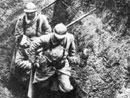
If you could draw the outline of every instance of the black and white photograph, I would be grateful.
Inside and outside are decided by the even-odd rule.
[[[130,0],[0,0],[0,98],[130,98]]]

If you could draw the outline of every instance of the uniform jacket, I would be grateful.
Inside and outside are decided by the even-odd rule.
[[[53,37],[55,37],[54,34],[55,33],[51,33],[47,35],[44,35],[38,38],[33,42],[32,43],[29,50],[31,51],[29,52],[34,52],[36,50],[40,48],[43,48],[43,52],[50,48],[52,48],[59,45],[62,45],[68,53],[68,56],[75,56],[76,50],[74,40],[74,36],[72,34],[68,33],[67,34],[66,38],[65,38],[60,42],[59,40],[55,40],[57,39]],[[60,72],[70,75],[70,67],[67,59],[65,64],[68,65],[64,67],[66,68],[63,67],[62,69],[59,69]],[[35,77],[38,78],[38,77],[36,77],[40,74],[38,73],[40,72],[37,72],[35,73],[38,74],[38,75],[36,75],[34,76],[34,82],[39,82],[38,81],[38,79],[35,81]],[[40,81],[41,79],[41,78],[39,79]],[[40,77],[41,77],[40,75],[39,78]]]
[[[46,34],[51,32],[51,26],[49,24],[47,19],[45,15],[40,14],[36,15],[36,16],[32,21],[28,22],[27,23],[28,19],[27,21],[27,17],[24,13],[24,15],[22,15],[18,18],[15,28],[15,34],[14,34],[17,42],[17,39],[19,36],[24,34],[25,35],[30,38],[35,37],[42,36],[40,35]]]
[[[75,50],[74,36],[71,34],[67,33],[66,39],[65,37],[64,40],[60,42],[61,41],[56,40],[54,37],[54,33],[50,33],[46,35],[43,35],[37,38],[33,41],[32,42],[30,46],[29,51],[33,53],[34,52],[40,48],[43,48],[43,52],[44,51],[50,48],[50,47],[54,47],[60,44],[63,45],[66,50],[67,52],[68,50],[68,56],[75,56],[76,48]],[[28,94],[29,97],[32,98],[33,94],[33,84],[36,83],[47,80],[50,77],[55,73],[55,69],[52,68],[54,67],[49,67],[46,74],[45,71],[43,71],[46,66],[43,66],[43,68],[36,68],[35,72],[32,71],[34,70],[31,70],[30,77],[29,87]],[[21,50],[19,49],[16,56],[16,60],[17,66],[19,66],[21,68],[27,69],[30,64],[31,64],[29,60],[28,56],[25,51],[26,50]],[[70,75],[71,66],[70,68],[68,60],[64,60],[67,62],[65,62],[65,66],[61,69],[58,70],[58,71],[68,75]]]
[[[75,48],[74,37],[72,34],[68,33],[67,34],[66,38],[64,38],[60,43],[60,41],[55,39],[54,33],[51,33],[47,35],[44,35],[38,38],[34,41],[32,43],[29,50],[33,55],[33,51],[34,53],[37,49],[42,48],[43,48],[43,52],[50,48],[52,48],[59,45],[62,45],[68,53],[68,56],[75,56],[76,50]],[[47,76],[44,74],[42,74],[42,70],[41,72],[42,68],[40,68],[41,70],[36,70],[34,77],[34,82],[40,82],[38,81],[43,80],[46,78],[43,76]],[[70,75],[70,68],[68,60],[65,60],[65,66],[62,68],[57,70],[65,74]]]
[[[31,46],[30,46],[29,50],[32,54],[38,49],[42,47],[43,48],[43,52],[50,48],[50,47],[54,47],[59,45],[60,43],[63,46],[68,53],[68,56],[75,56],[76,50],[74,40],[74,36],[72,34],[68,33],[67,34],[66,38],[60,42],[60,41],[55,39],[54,33],[49,33],[51,34],[41,36],[32,42]],[[44,73],[44,71],[42,71],[42,69],[44,69],[45,68],[40,68],[41,70],[39,70],[37,68],[34,74],[34,77],[31,83],[29,84],[33,83],[37,83],[43,81],[47,79],[54,74],[54,69],[52,68],[49,69],[47,73]],[[65,61],[65,66],[62,68],[57,70],[58,72],[68,75],[70,75],[70,72],[71,68],[67,59]],[[33,86],[30,85],[28,95],[31,98],[31,97],[33,93],[33,89],[32,91]]]
[[[75,56],[76,50],[74,39],[74,36],[72,34],[68,33],[67,32],[67,36],[61,41],[62,40],[57,40],[54,35],[54,33],[49,33],[51,34],[41,36],[34,41],[32,43],[30,46],[30,47],[29,51],[33,53],[34,52],[38,49],[42,47],[43,49],[43,51],[50,48],[50,47],[54,47],[59,45],[59,44],[63,46],[66,50],[67,52],[68,50],[68,56]]]
[[[45,15],[40,14],[36,16],[34,20],[30,23],[26,23],[26,15],[24,15],[20,16],[16,24],[15,31],[15,33],[14,36],[15,34],[16,44],[19,36],[24,34],[25,35],[32,41],[37,37],[39,37],[39,36],[47,34],[51,32],[51,26],[49,24]],[[16,54],[16,59],[15,61],[18,67],[19,66],[21,68],[25,68],[27,67],[27,63],[30,63],[27,61],[28,57],[26,54],[27,53],[24,53],[25,50],[21,48],[18,47],[18,50],[15,51],[17,51]]]
[[[44,35],[50,33],[51,33],[51,26],[49,24],[47,19],[45,15],[39,14],[35,17],[33,21],[29,22],[25,21],[27,20],[25,13],[24,15],[21,15],[18,19],[16,23],[15,29],[15,33],[14,34],[16,43],[17,43],[19,38],[20,38],[21,35],[25,35],[32,41],[37,37],[42,36],[40,35]],[[18,47],[17,46],[16,52],[17,53],[13,55],[16,55],[14,61],[11,62],[15,62],[15,63],[19,70],[20,67],[21,70],[28,71],[30,70],[30,83],[29,88],[33,87],[32,86],[31,83],[32,85],[32,80],[33,74],[31,69],[30,68],[31,63],[28,58],[28,56],[25,51],[27,49],[25,49]],[[18,69],[13,68],[16,70]],[[24,76],[24,73],[23,74]]]

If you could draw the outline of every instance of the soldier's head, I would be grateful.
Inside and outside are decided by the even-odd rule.
[[[30,20],[34,19],[36,15],[37,9],[35,4],[31,2],[30,2],[26,4],[24,10],[24,11],[26,14],[28,19]]]
[[[56,25],[53,30],[54,34],[55,37],[60,40],[60,39],[64,39],[66,37],[67,33],[67,27],[62,23],[60,23]]]

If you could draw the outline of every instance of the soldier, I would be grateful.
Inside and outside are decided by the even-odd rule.
[[[47,35],[44,35],[40,37],[34,41],[33,42],[30,47],[28,51],[31,55],[35,53],[36,50],[42,47],[43,49],[42,61],[41,65],[36,66],[36,69],[34,75],[34,79],[32,80],[33,84],[33,88],[34,88],[33,94],[34,94],[32,98],[39,98],[38,95],[39,97],[42,88],[39,88],[46,84],[47,79],[48,81],[55,73],[57,74],[58,88],[60,91],[65,92],[69,92],[74,89],[70,82],[71,70],[70,63],[76,63],[77,61],[77,59],[75,55],[76,54],[76,50],[74,40],[74,36],[71,34],[67,32],[67,29],[65,25],[61,23],[55,26],[53,32],[54,30],[54,32]],[[47,69],[47,71],[44,70]],[[30,97],[30,92],[29,95]]]
[[[16,24],[15,31],[15,38],[16,42],[19,46],[16,54],[16,61],[15,61],[17,65],[24,68],[26,68],[25,66],[23,67],[22,64],[20,64],[17,60],[18,55],[17,57],[17,55],[20,54],[21,51],[19,50],[25,50],[21,48],[26,47],[28,47],[30,43],[29,40],[32,41],[37,37],[42,35],[47,34],[51,32],[51,26],[50,26],[46,17],[47,16],[42,15],[37,13],[37,9],[35,5],[31,2],[29,3],[27,3],[24,10],[25,14],[19,17],[19,18]],[[23,39],[27,39],[29,41],[27,41]]]
[[[50,26],[46,17],[47,16],[38,13],[37,10],[36,6],[31,2],[29,3],[27,3],[24,10],[25,14],[19,17],[19,18],[16,24],[15,31],[16,42],[18,42],[18,40],[21,36],[25,35],[31,39],[32,40],[36,37],[40,36],[44,34],[47,34],[51,32],[51,26]]]
[[[51,26],[50,26],[46,17],[47,16],[38,13],[37,10],[36,6],[31,2],[29,3],[27,3],[24,9],[24,13],[25,12],[22,16],[21,15],[18,19],[16,23],[15,30],[15,35],[14,33],[16,45],[17,49],[15,51],[17,52],[13,55],[16,56],[13,60],[12,58],[12,62],[16,62],[15,63],[17,69],[14,68],[15,70],[14,72],[11,73],[14,73],[17,78],[17,73],[18,72],[20,76],[21,74],[25,80],[24,76],[27,76],[23,73],[26,73],[25,70],[31,70],[31,64],[29,60],[28,62],[28,56],[25,52],[26,48],[28,48],[31,42],[32,41],[38,37],[42,35],[44,35],[50,33],[51,33]],[[14,65],[11,65],[12,69]],[[15,71],[17,71],[16,73]],[[28,74],[28,71],[27,72]]]

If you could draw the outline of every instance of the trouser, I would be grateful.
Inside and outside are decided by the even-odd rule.
[[[59,90],[63,92],[71,92],[69,91],[73,90],[73,86],[71,85],[70,80],[70,78],[69,80],[70,76],[60,73],[59,72],[56,76],[43,82],[35,83],[33,85],[34,92],[33,93],[33,98],[40,98],[40,96],[44,96],[44,98],[46,98],[46,96],[50,96],[50,93],[54,92]]]
[[[40,92],[45,90],[44,86],[45,87],[49,90],[54,91],[59,91],[57,90],[64,92],[71,92],[69,91],[73,90],[73,86],[71,85],[70,78],[70,74],[71,76],[70,72],[71,68],[70,69],[69,64],[67,60],[66,59],[66,63],[65,66],[61,69],[55,69],[55,74],[54,74],[46,80],[42,82],[39,83],[39,82],[35,84],[33,84],[34,86],[34,94],[35,92],[34,96],[36,96],[33,98],[38,98],[38,96],[40,96],[42,92]],[[48,76],[46,73],[45,77]]]
[[[67,59],[65,61],[65,66],[62,68],[57,70],[58,78],[57,76],[59,87],[59,89],[63,92],[71,92],[69,91],[73,90],[73,86],[72,86],[70,81],[71,71],[71,66],[70,68],[69,63]]]
[[[58,73],[58,77],[56,78],[58,78],[58,82],[59,88],[62,92],[71,92],[69,91],[73,90],[73,86],[71,84],[70,80],[70,76],[62,73]]]
[[[42,95],[42,98],[49,98],[50,90],[46,87],[42,87],[42,83],[36,83],[34,84],[33,85],[33,89],[34,89],[33,93],[33,97],[31,98],[41,98]]]

